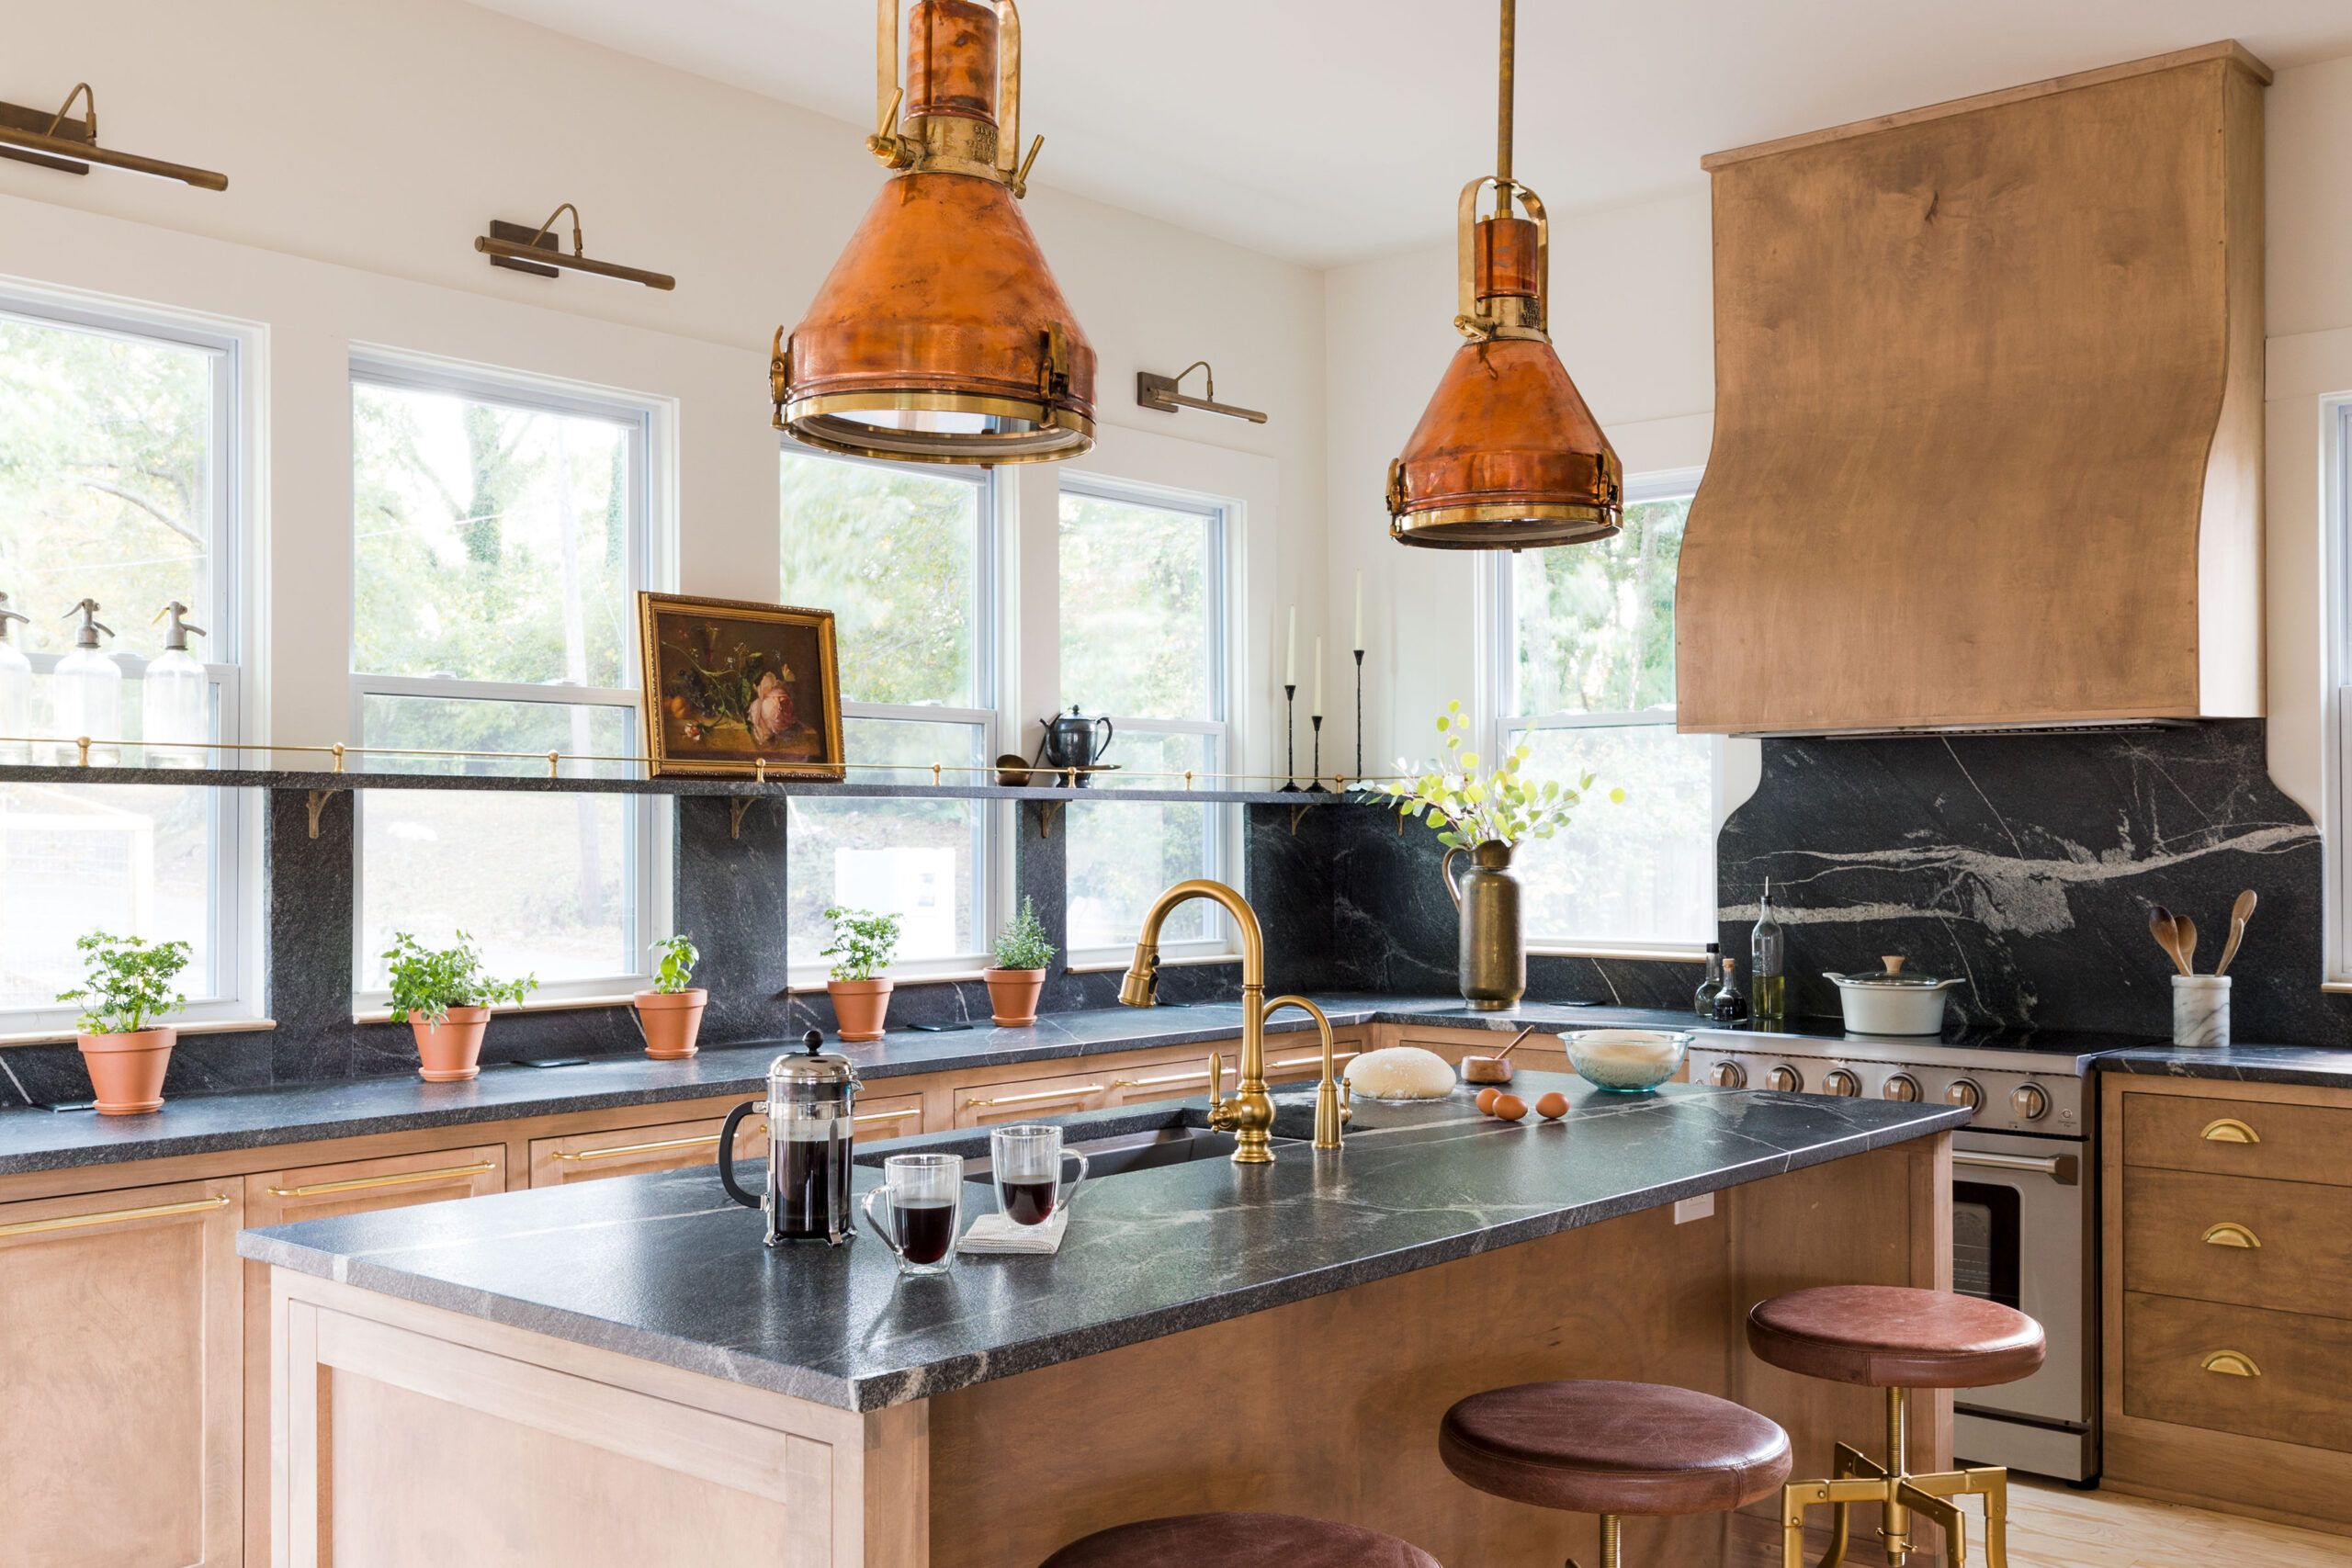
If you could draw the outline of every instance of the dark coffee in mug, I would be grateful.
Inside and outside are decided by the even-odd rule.
[[[916,1264],[933,1264],[945,1257],[956,1237],[956,1203],[951,1199],[916,1199],[901,1202],[894,1201],[889,1204],[900,1250],[907,1261]]]
[[[1051,1217],[1055,1208],[1059,1185],[1057,1176],[1028,1179],[1010,1178],[1000,1179],[999,1185],[1002,1212],[1016,1224],[1026,1225],[1041,1224]]]

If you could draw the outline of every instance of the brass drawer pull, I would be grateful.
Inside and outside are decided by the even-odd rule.
[[[226,1195],[214,1195],[204,1199],[0,1224],[0,1237],[37,1234],[214,1211],[228,1207],[232,1199]]]
[[[1269,1072],[1284,1068],[1306,1066],[1320,1067],[1321,1058],[1318,1054],[1269,1063]],[[1333,1062],[1335,1066],[1361,1054],[1355,1051],[1334,1052]]]
[[[607,1146],[576,1151],[558,1150],[552,1154],[556,1160],[568,1162],[584,1162],[703,1146],[716,1146],[719,1141],[720,1134],[712,1134],[631,1145]]]
[[[907,1108],[898,1110],[854,1114],[852,1118],[853,1124],[873,1122],[898,1122],[922,1115],[920,1108]]]
[[[967,1110],[990,1108],[1080,1098],[1103,1091],[1106,1086],[1100,1084],[1093,1084],[1059,1090],[1043,1091],[984,1099],[976,1098],[964,1100],[964,1108]]]
[[[2233,1222],[2222,1222],[2210,1226],[2203,1232],[2201,1239],[2206,1245],[2244,1249],[2259,1249],[2262,1245],[2257,1236],[2245,1226]]]
[[[2262,1374],[2260,1369],[2250,1357],[2233,1350],[2222,1349],[2209,1354],[2202,1359],[2201,1369],[2209,1372],[2241,1378],[2259,1378]]]
[[[2204,1141],[2242,1145],[2258,1145],[2261,1141],[2259,1134],[2247,1123],[2238,1119],[2225,1117],[2211,1122],[2203,1128],[2200,1136]]]
[[[268,1187],[269,1194],[283,1199],[294,1199],[441,1181],[487,1174],[496,1169],[495,1162],[481,1161],[460,1166],[306,1184],[291,1188]]]
[[[1114,1089],[1136,1089],[1205,1080],[1211,1076],[1206,1069],[1197,1069],[1191,1072],[1133,1079],[1116,1078],[1112,1080],[1110,1087]]]

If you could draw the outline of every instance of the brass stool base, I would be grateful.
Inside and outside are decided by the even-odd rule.
[[[1904,1389],[1888,1389],[1888,1463],[1883,1467],[1848,1444],[1836,1444],[1835,1476],[1826,1480],[1792,1481],[1782,1486],[1783,1568],[1804,1568],[1804,1512],[1809,1506],[1827,1505],[1833,1508],[1833,1540],[1817,1568],[1840,1568],[1849,1543],[1849,1510],[1855,1503],[1876,1503],[1884,1510],[1879,1535],[1890,1563],[1901,1568],[1914,1551],[1910,1529],[1910,1515],[1920,1514],[1942,1528],[1948,1547],[1948,1568],[1966,1568],[1965,1517],[1950,1499],[1971,1495],[1984,1497],[1986,1568],[2007,1568],[2006,1534],[2007,1474],[2004,1467],[1984,1467],[1920,1475],[1905,1471],[1907,1427]]]

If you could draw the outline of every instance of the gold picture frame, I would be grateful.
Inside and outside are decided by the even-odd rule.
[[[638,596],[646,753],[651,776],[799,778],[840,782],[845,775],[834,614],[828,610],[640,591]]]

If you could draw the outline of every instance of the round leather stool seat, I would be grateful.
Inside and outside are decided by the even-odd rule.
[[[1880,1286],[1831,1286],[1802,1290],[1761,1302],[1748,1314],[1748,1340],[1757,1357],[1781,1369],[1825,1380],[1876,1387],[1952,1389],[1989,1386],[2018,1381],[2041,1368],[2046,1355],[2045,1333],[2035,1320],[2014,1309],[1973,1296],[1922,1289]]]
[[[1286,1515],[1254,1513],[1213,1513],[1152,1519],[1114,1527],[1065,1546],[1048,1559],[1042,1568],[1442,1568],[1434,1557],[1401,1540],[1350,1525]]]
[[[1738,1404],[1702,1393],[1669,1386],[1603,1381],[1568,1381],[1516,1385],[1473,1395],[1455,1404],[1442,1420],[1440,1455],[1455,1476],[1484,1492],[1533,1506],[1600,1515],[1679,1515],[1733,1510],[1774,1494],[1791,1472],[1789,1438],[1776,1423]]]

